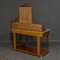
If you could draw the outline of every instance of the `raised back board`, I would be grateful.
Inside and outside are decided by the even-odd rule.
[[[23,5],[19,7],[19,22],[22,23],[28,23],[28,24],[32,23],[32,7],[27,5]]]

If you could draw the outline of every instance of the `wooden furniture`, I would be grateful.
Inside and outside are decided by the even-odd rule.
[[[28,24],[32,23],[32,6],[25,4],[23,6],[22,4],[19,8],[19,22],[22,23],[30,23]]]
[[[45,29],[43,24],[33,24],[32,21],[32,7],[30,5],[24,4],[20,6],[19,9],[19,17],[17,20],[16,18],[14,22],[13,20],[11,27],[11,31],[13,34],[13,42],[14,44],[13,45],[15,50],[24,52],[28,53],[39,56],[43,56],[48,53],[48,41],[49,29]],[[33,37],[37,38],[35,40],[33,39],[28,40],[30,39],[28,39],[29,35],[32,39]],[[27,38],[25,40],[20,37],[25,36]],[[19,37],[17,37],[18,35]],[[19,39],[18,40],[18,38],[19,38]]]

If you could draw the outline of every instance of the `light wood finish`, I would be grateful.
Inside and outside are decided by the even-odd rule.
[[[40,55],[40,36],[37,36],[37,54]]]
[[[44,31],[44,26],[41,24],[23,24],[19,23],[21,24],[15,22],[15,23],[12,24],[12,28],[22,29],[29,30],[37,31],[42,32]]]
[[[32,31],[20,29],[13,29],[12,27],[12,33],[20,34],[27,35],[38,36],[42,37],[43,36],[41,32],[36,31]]]
[[[13,37],[14,43],[14,49],[16,49],[16,35],[17,34],[13,33]]]
[[[31,6],[27,4],[24,4],[20,6],[19,9],[19,15],[17,19],[14,19],[16,20],[12,22],[11,27],[11,31],[13,34],[13,35],[14,49],[19,51],[23,51],[24,52],[29,53],[40,56],[45,55],[47,52],[48,51],[43,49],[42,51],[40,44],[41,42],[41,37],[47,36],[50,34],[48,33],[49,31],[45,29],[43,24],[33,24],[32,21],[32,7]],[[37,42],[36,40],[37,44],[37,48],[33,49],[28,46],[29,47],[20,45],[17,47],[17,43],[15,42],[17,42],[16,38],[16,34],[20,34],[24,35],[28,36],[26,35],[32,36],[36,36],[37,38]],[[27,41],[26,42],[27,44]],[[45,42],[45,41],[44,40],[44,42]],[[48,41],[47,40],[47,42],[48,42]],[[21,44],[22,44],[22,43],[21,42]],[[48,44],[47,43],[47,45],[48,45]],[[22,46],[22,47],[21,48],[21,46]]]
[[[28,24],[32,23],[32,7],[19,7],[19,19],[20,23],[30,23]]]
[[[12,29],[13,36],[14,40],[13,38],[14,42],[14,49],[20,51],[24,52],[35,55],[39,56],[43,56],[48,53],[48,50],[42,50],[40,47],[40,42],[41,42],[40,38],[44,36],[42,35],[46,35],[44,34],[47,33],[48,35],[48,31],[45,32],[45,33],[41,32],[36,33],[33,31],[24,30],[16,29]],[[23,47],[25,46],[21,47],[22,46],[16,47],[16,34],[20,34],[27,35],[36,36],[37,38],[37,48],[33,49],[31,49],[28,47]],[[31,34],[31,32],[32,32],[32,33]]]

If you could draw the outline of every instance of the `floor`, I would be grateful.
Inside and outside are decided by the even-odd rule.
[[[43,58],[31,55],[20,52],[13,50],[11,45],[9,44],[7,44],[3,45],[5,44],[0,44],[0,60],[60,60],[60,42],[52,42],[51,44],[50,42],[49,53],[48,54],[43,57]]]

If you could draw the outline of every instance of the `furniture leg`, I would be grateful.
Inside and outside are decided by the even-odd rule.
[[[17,34],[13,33],[13,37],[14,43],[14,49],[16,49],[16,35]]]
[[[38,35],[37,40],[37,54],[40,55],[40,37]]]

